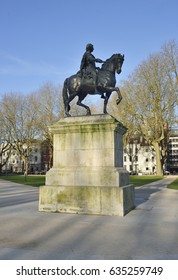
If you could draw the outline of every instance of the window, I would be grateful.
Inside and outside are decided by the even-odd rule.
[[[35,162],[39,161],[38,160],[38,157],[36,155],[35,157]]]

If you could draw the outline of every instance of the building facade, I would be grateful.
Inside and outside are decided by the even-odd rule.
[[[37,174],[43,172],[45,173],[49,168],[48,167],[48,151],[46,147],[43,143],[36,141],[30,146],[30,152],[28,158],[28,173]],[[6,163],[2,168],[2,172],[5,173],[23,173],[25,169],[25,164],[17,150],[13,148],[11,148],[11,152],[7,162]],[[5,161],[8,155],[9,151],[8,151],[2,155],[2,162]],[[23,149],[25,150],[26,149],[26,145],[24,143]]]
[[[135,174],[152,175],[156,173],[156,157],[154,149],[142,137],[137,135],[130,142],[124,149],[123,158],[123,164],[126,170],[131,174]],[[50,164],[50,152],[49,145],[46,141],[42,142],[35,141],[33,145],[31,145],[30,150],[30,154],[28,158],[28,172],[33,174],[44,173],[49,170]],[[169,171],[172,175],[178,173],[178,129],[171,130],[171,134],[168,147],[168,157],[167,162],[165,166],[165,171]],[[3,166],[2,171],[5,173],[24,173],[24,163],[17,151],[12,148],[10,156],[6,164]],[[5,160],[8,154],[3,154],[1,161]]]
[[[128,144],[124,150],[124,156],[123,161],[125,169],[131,174],[137,174],[150,175],[155,174],[156,168],[156,159],[154,149],[150,146],[148,144],[142,137],[137,136]]]
[[[178,129],[173,129],[171,133],[171,135],[169,139],[168,155],[167,166],[167,170],[172,174],[177,174],[178,172]]]

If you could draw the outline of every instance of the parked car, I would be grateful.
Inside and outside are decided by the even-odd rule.
[[[137,171],[132,171],[128,174],[133,175],[138,175]]]

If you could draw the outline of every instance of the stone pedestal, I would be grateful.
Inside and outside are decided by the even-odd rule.
[[[53,168],[48,171],[46,175],[46,185],[40,188],[39,211],[59,212],[106,215],[116,215],[123,216],[134,208],[134,186],[129,184],[129,174],[123,167],[123,146],[122,139],[126,129],[122,124],[110,115],[95,115],[91,116],[70,117],[61,119],[55,124],[49,127],[54,136],[54,157]]]

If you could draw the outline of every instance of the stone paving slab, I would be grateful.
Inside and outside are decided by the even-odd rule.
[[[78,215],[74,214],[48,213],[38,211],[38,201],[39,197],[38,188],[13,183],[8,181],[0,180],[0,259],[3,260],[37,260],[41,259],[86,260],[118,260],[157,259],[178,260],[178,191],[165,188],[168,184],[177,178],[169,175],[166,179],[160,180],[143,187],[136,188],[136,208],[124,217],[110,216]]]

